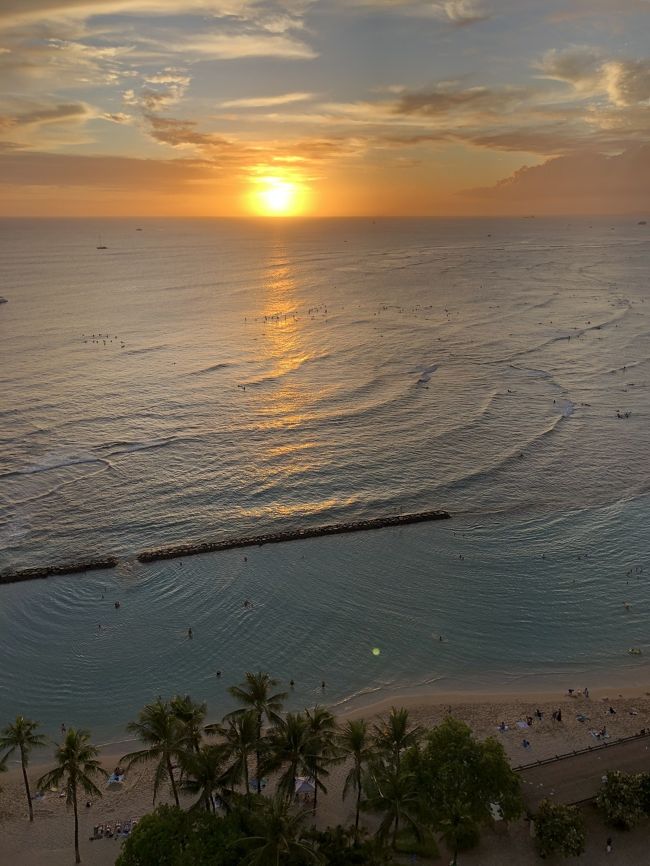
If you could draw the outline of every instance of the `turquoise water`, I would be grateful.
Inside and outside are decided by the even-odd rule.
[[[89,725],[103,741],[121,738],[123,721],[132,718],[144,701],[160,694],[187,693],[207,701],[215,718],[231,708],[226,689],[248,670],[269,669],[285,684],[296,681],[289,705],[299,707],[320,701],[347,706],[398,694],[440,690],[549,690],[588,685],[641,685],[647,683],[649,558],[642,562],[638,553],[646,547],[648,500],[644,498],[620,505],[568,514],[551,522],[536,517],[496,525],[464,520],[444,525],[430,524],[209,555],[4,588],[0,625],[5,651],[0,695],[4,712],[24,711],[48,721],[54,729],[62,722]],[[640,647],[647,656],[629,656],[627,648]]]
[[[56,732],[60,723],[89,725],[104,742],[122,737],[124,723],[152,696],[182,691],[207,700],[215,717],[229,707],[225,688],[254,667],[297,682],[291,700],[296,707],[322,699],[338,706],[414,690],[541,689],[645,683],[647,656],[628,656],[629,646],[646,649],[648,543],[650,331],[646,303],[650,246],[647,233],[632,220],[607,221],[469,220],[261,222],[175,221],[105,222],[0,221],[0,264],[7,303],[0,308],[0,569],[115,552],[122,560],[117,570],[0,587],[0,718],[27,711]],[[140,565],[134,555],[146,547],[424,508],[448,508],[451,521]],[[98,231],[109,250],[94,250]]]

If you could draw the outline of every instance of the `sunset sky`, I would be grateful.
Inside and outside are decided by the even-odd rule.
[[[650,203],[650,0],[309,0],[0,0],[0,213],[7,215],[186,215],[304,214],[320,216],[575,213],[641,213]]]

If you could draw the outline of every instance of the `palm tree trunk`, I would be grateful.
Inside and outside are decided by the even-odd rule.
[[[176,806],[180,808],[179,799],[174,777],[173,770],[170,758],[168,756],[167,761],[167,768],[173,794]]]
[[[357,777],[357,794],[356,805],[355,828],[354,835],[355,845],[358,841],[358,836],[359,820],[360,812],[361,790],[361,782],[360,771]]]
[[[258,795],[261,794],[260,763],[260,750],[259,745],[261,738],[262,719],[262,715],[258,713],[258,727],[257,731],[256,754],[256,786]]]
[[[396,850],[397,838],[398,831],[399,825],[399,815],[396,815],[395,820],[393,834],[392,844],[393,850]]]
[[[76,783],[73,784],[73,799],[74,821],[74,834],[75,856],[75,863],[77,864],[81,863],[81,859],[79,849],[79,833],[78,820],[77,797]]]
[[[318,773],[316,768],[314,768],[314,785],[313,808],[313,814],[315,815],[317,807],[318,782]]]
[[[21,764],[25,788],[28,803],[29,817],[30,822],[33,822],[34,819],[33,814],[33,809],[27,773],[26,774],[25,755],[22,746],[20,750],[21,758]]]
[[[248,766],[248,755],[246,755],[244,762],[244,775],[246,795],[248,798],[250,795],[249,773]]]

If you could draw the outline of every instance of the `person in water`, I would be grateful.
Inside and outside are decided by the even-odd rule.
[[[189,627],[188,630],[188,639],[193,639],[193,632],[191,627]]]

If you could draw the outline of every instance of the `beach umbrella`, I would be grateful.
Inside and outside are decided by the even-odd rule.
[[[295,777],[295,793],[299,795],[302,794],[308,794],[313,795],[315,791],[315,786],[312,780],[308,778],[302,777]]]

